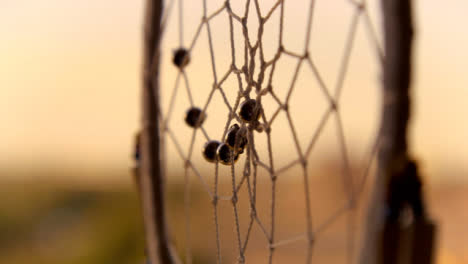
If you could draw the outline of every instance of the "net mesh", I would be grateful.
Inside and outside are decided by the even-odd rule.
[[[352,13],[343,44],[344,48],[340,61],[334,87],[327,84],[315,63],[310,49],[314,22],[316,0],[309,1],[305,26],[305,35],[302,49],[294,50],[285,45],[285,9],[292,1],[278,0],[269,5],[259,0],[242,0],[243,9],[241,13],[233,8],[230,1],[194,1],[195,3],[174,0],[167,3],[162,26],[166,30],[171,16],[176,16],[179,46],[186,48],[192,58],[194,54],[194,48],[202,39],[202,31],[206,32],[207,59],[211,69],[202,69],[211,72],[211,80],[203,80],[210,88],[207,95],[194,95],[198,91],[192,87],[188,71],[201,71],[190,66],[178,68],[174,84],[167,91],[170,95],[160,117],[163,135],[162,144],[166,149],[172,147],[183,164],[184,178],[185,263],[192,263],[192,233],[194,225],[191,219],[193,204],[191,198],[191,174],[195,177],[211,201],[212,215],[215,236],[204,238],[215,243],[217,263],[230,262],[224,257],[220,213],[220,203],[229,203],[232,208],[236,253],[230,252],[238,263],[250,262],[246,256],[255,226],[261,231],[254,234],[264,237],[267,263],[274,262],[276,249],[296,243],[304,243],[305,263],[311,263],[318,236],[344,215],[348,214],[346,231],[342,236],[346,242],[346,263],[352,263],[356,249],[355,217],[353,213],[369,173],[378,142],[376,137],[368,140],[367,154],[361,163],[358,175],[352,170],[342,117],[340,100],[348,70],[358,25],[363,24],[377,60],[382,61],[383,53],[365,1],[337,1],[352,8]],[[334,119],[337,135],[336,139],[343,164],[341,183],[345,192],[345,203],[334,210],[321,222],[314,223],[311,201],[313,197],[310,187],[310,157],[326,125]],[[304,229],[298,233],[278,238],[276,221],[278,213],[288,213],[283,210],[279,211],[277,193],[278,179],[292,171],[300,173],[303,189],[295,193],[295,199],[302,197],[305,222]],[[325,110],[318,120],[313,132],[303,144],[298,133],[298,127],[291,109],[294,105],[293,95],[298,88],[298,80],[303,68],[309,69],[315,81],[315,85],[307,85],[306,89],[318,89],[325,102]],[[225,141],[228,130],[233,123],[239,123],[241,132],[249,139],[243,157],[235,164],[225,166],[217,162],[205,173],[206,162],[200,159],[201,151],[197,146],[197,140],[208,141],[214,139]],[[218,139],[203,123],[197,128],[182,133],[172,126],[171,120],[179,117],[174,115],[178,96],[183,96],[179,90],[181,86],[185,86],[185,93],[189,104],[184,107],[194,107],[198,104],[207,117],[223,121],[217,122]],[[288,130],[294,150],[294,158],[280,164],[274,152],[281,152],[272,136],[281,115]],[[213,22],[220,17],[227,19],[228,28],[224,28],[223,33],[228,35],[228,42],[223,45],[223,66],[217,65],[213,29]],[[202,5],[201,20],[187,43],[184,38],[186,27],[185,18],[191,5]],[[247,123],[239,115],[240,104],[247,99],[255,99],[258,103],[259,121]],[[292,76],[287,85],[277,85],[274,78],[277,74],[278,63],[284,59],[293,60]],[[269,181],[269,203],[257,202],[259,192],[266,189],[258,183],[265,179]],[[275,43],[265,41],[265,29],[267,25],[278,29]],[[239,202],[241,194],[247,202],[248,213],[241,216]],[[210,107],[217,95],[226,107]],[[229,177],[230,191],[222,190],[223,181]],[[210,12],[208,4],[218,5]],[[262,145],[258,137],[266,137]],[[166,154],[164,164],[170,164]],[[305,113],[309,109],[299,109]]]

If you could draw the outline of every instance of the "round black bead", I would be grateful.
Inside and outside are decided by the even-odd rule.
[[[203,154],[203,156],[208,162],[212,162],[212,163],[216,162],[217,156],[217,150],[221,142],[215,140],[211,140],[206,143],[205,143],[202,154]]]
[[[191,108],[187,110],[186,114],[185,119],[186,124],[191,127],[196,128],[200,127],[204,121],[206,117],[206,115],[200,108],[196,107],[191,107]]]
[[[234,156],[234,153],[228,145],[224,143],[222,143],[218,146],[217,151],[217,155],[220,162],[221,163],[225,165],[231,165],[232,157],[233,154]],[[236,154],[234,157],[234,162],[236,162],[238,160],[239,156],[239,154]]]
[[[242,120],[246,122],[250,122],[258,120],[260,117],[261,111],[260,107],[257,107],[257,101],[253,99],[249,99],[245,101],[240,105],[239,115]]]
[[[239,140],[237,149],[235,149],[236,143],[237,134],[240,129],[239,125],[238,124],[234,124],[228,130],[225,142],[228,146],[235,150],[238,153],[243,153],[243,151],[247,143],[247,138],[243,135],[239,135],[238,141]]]
[[[183,68],[188,65],[188,64],[190,61],[190,55],[188,51],[187,50],[183,48],[179,48],[174,52],[173,61],[174,65],[175,65],[179,68]]]

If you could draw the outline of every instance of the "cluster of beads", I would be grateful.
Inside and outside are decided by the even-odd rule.
[[[231,165],[234,161],[234,163],[239,159],[239,155],[243,153],[248,141],[247,142],[247,137],[243,134],[239,133],[240,127],[238,124],[233,124],[229,129],[227,133],[225,141],[221,142],[216,140],[211,140],[206,143],[203,149],[202,153],[205,159],[209,162],[215,163],[214,162],[218,161],[222,164],[227,165]]]
[[[238,124],[234,124],[229,128],[224,142],[213,140],[208,141],[204,146],[202,154],[207,161],[213,163],[217,161],[225,165],[230,165],[236,162],[239,158],[240,154],[242,154],[248,142],[245,132],[240,131],[241,129]],[[240,117],[243,122],[248,123],[258,121],[260,115],[260,111],[257,106],[257,102],[253,99],[248,99],[241,104],[239,114]]]
[[[240,127],[238,124],[234,124],[229,128],[224,142],[213,140],[208,141],[204,146],[202,153],[205,159],[209,162],[214,163],[218,161],[222,164],[226,165],[230,165],[236,162],[239,158],[240,154],[242,154],[248,142],[245,132],[240,132]],[[260,110],[257,101],[253,99],[247,99],[240,105],[239,116],[244,123],[253,123],[259,120],[261,111]],[[186,111],[185,121],[187,125],[193,128],[200,128],[206,118],[206,113],[201,109],[197,107],[191,107]],[[190,56],[188,51],[183,48],[179,48],[174,53],[173,62],[175,66],[182,70],[190,61]]]

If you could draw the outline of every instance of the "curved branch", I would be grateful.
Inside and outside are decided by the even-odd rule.
[[[147,0],[144,33],[142,100],[142,120],[141,143],[141,159],[139,181],[139,187],[141,199],[148,257],[153,264],[159,263],[170,264],[179,262],[176,256],[173,252],[171,244],[169,240],[168,229],[165,212],[165,195],[164,180],[161,159],[161,154],[159,120],[159,61],[160,53],[161,21],[163,5],[162,0]]]

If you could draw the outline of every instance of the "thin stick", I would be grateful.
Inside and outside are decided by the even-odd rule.
[[[411,0],[382,0],[384,31],[385,58],[383,65],[383,104],[382,121],[380,131],[381,138],[378,162],[378,173],[369,210],[365,242],[361,257],[361,264],[388,263],[378,257],[379,246],[378,241],[384,218],[384,203],[388,184],[392,176],[392,170],[407,163],[408,158],[407,141],[407,128],[410,115],[410,100],[409,96],[411,76],[411,61],[413,30],[411,12]]]
[[[165,218],[164,187],[164,182],[160,151],[159,110],[159,65],[160,43],[161,28],[160,28],[163,5],[162,0],[147,0],[146,11],[144,39],[143,75],[142,98],[142,150],[139,183],[145,229],[146,242],[148,255],[151,263],[167,263],[169,264],[178,262],[172,251],[169,240],[167,223]]]

